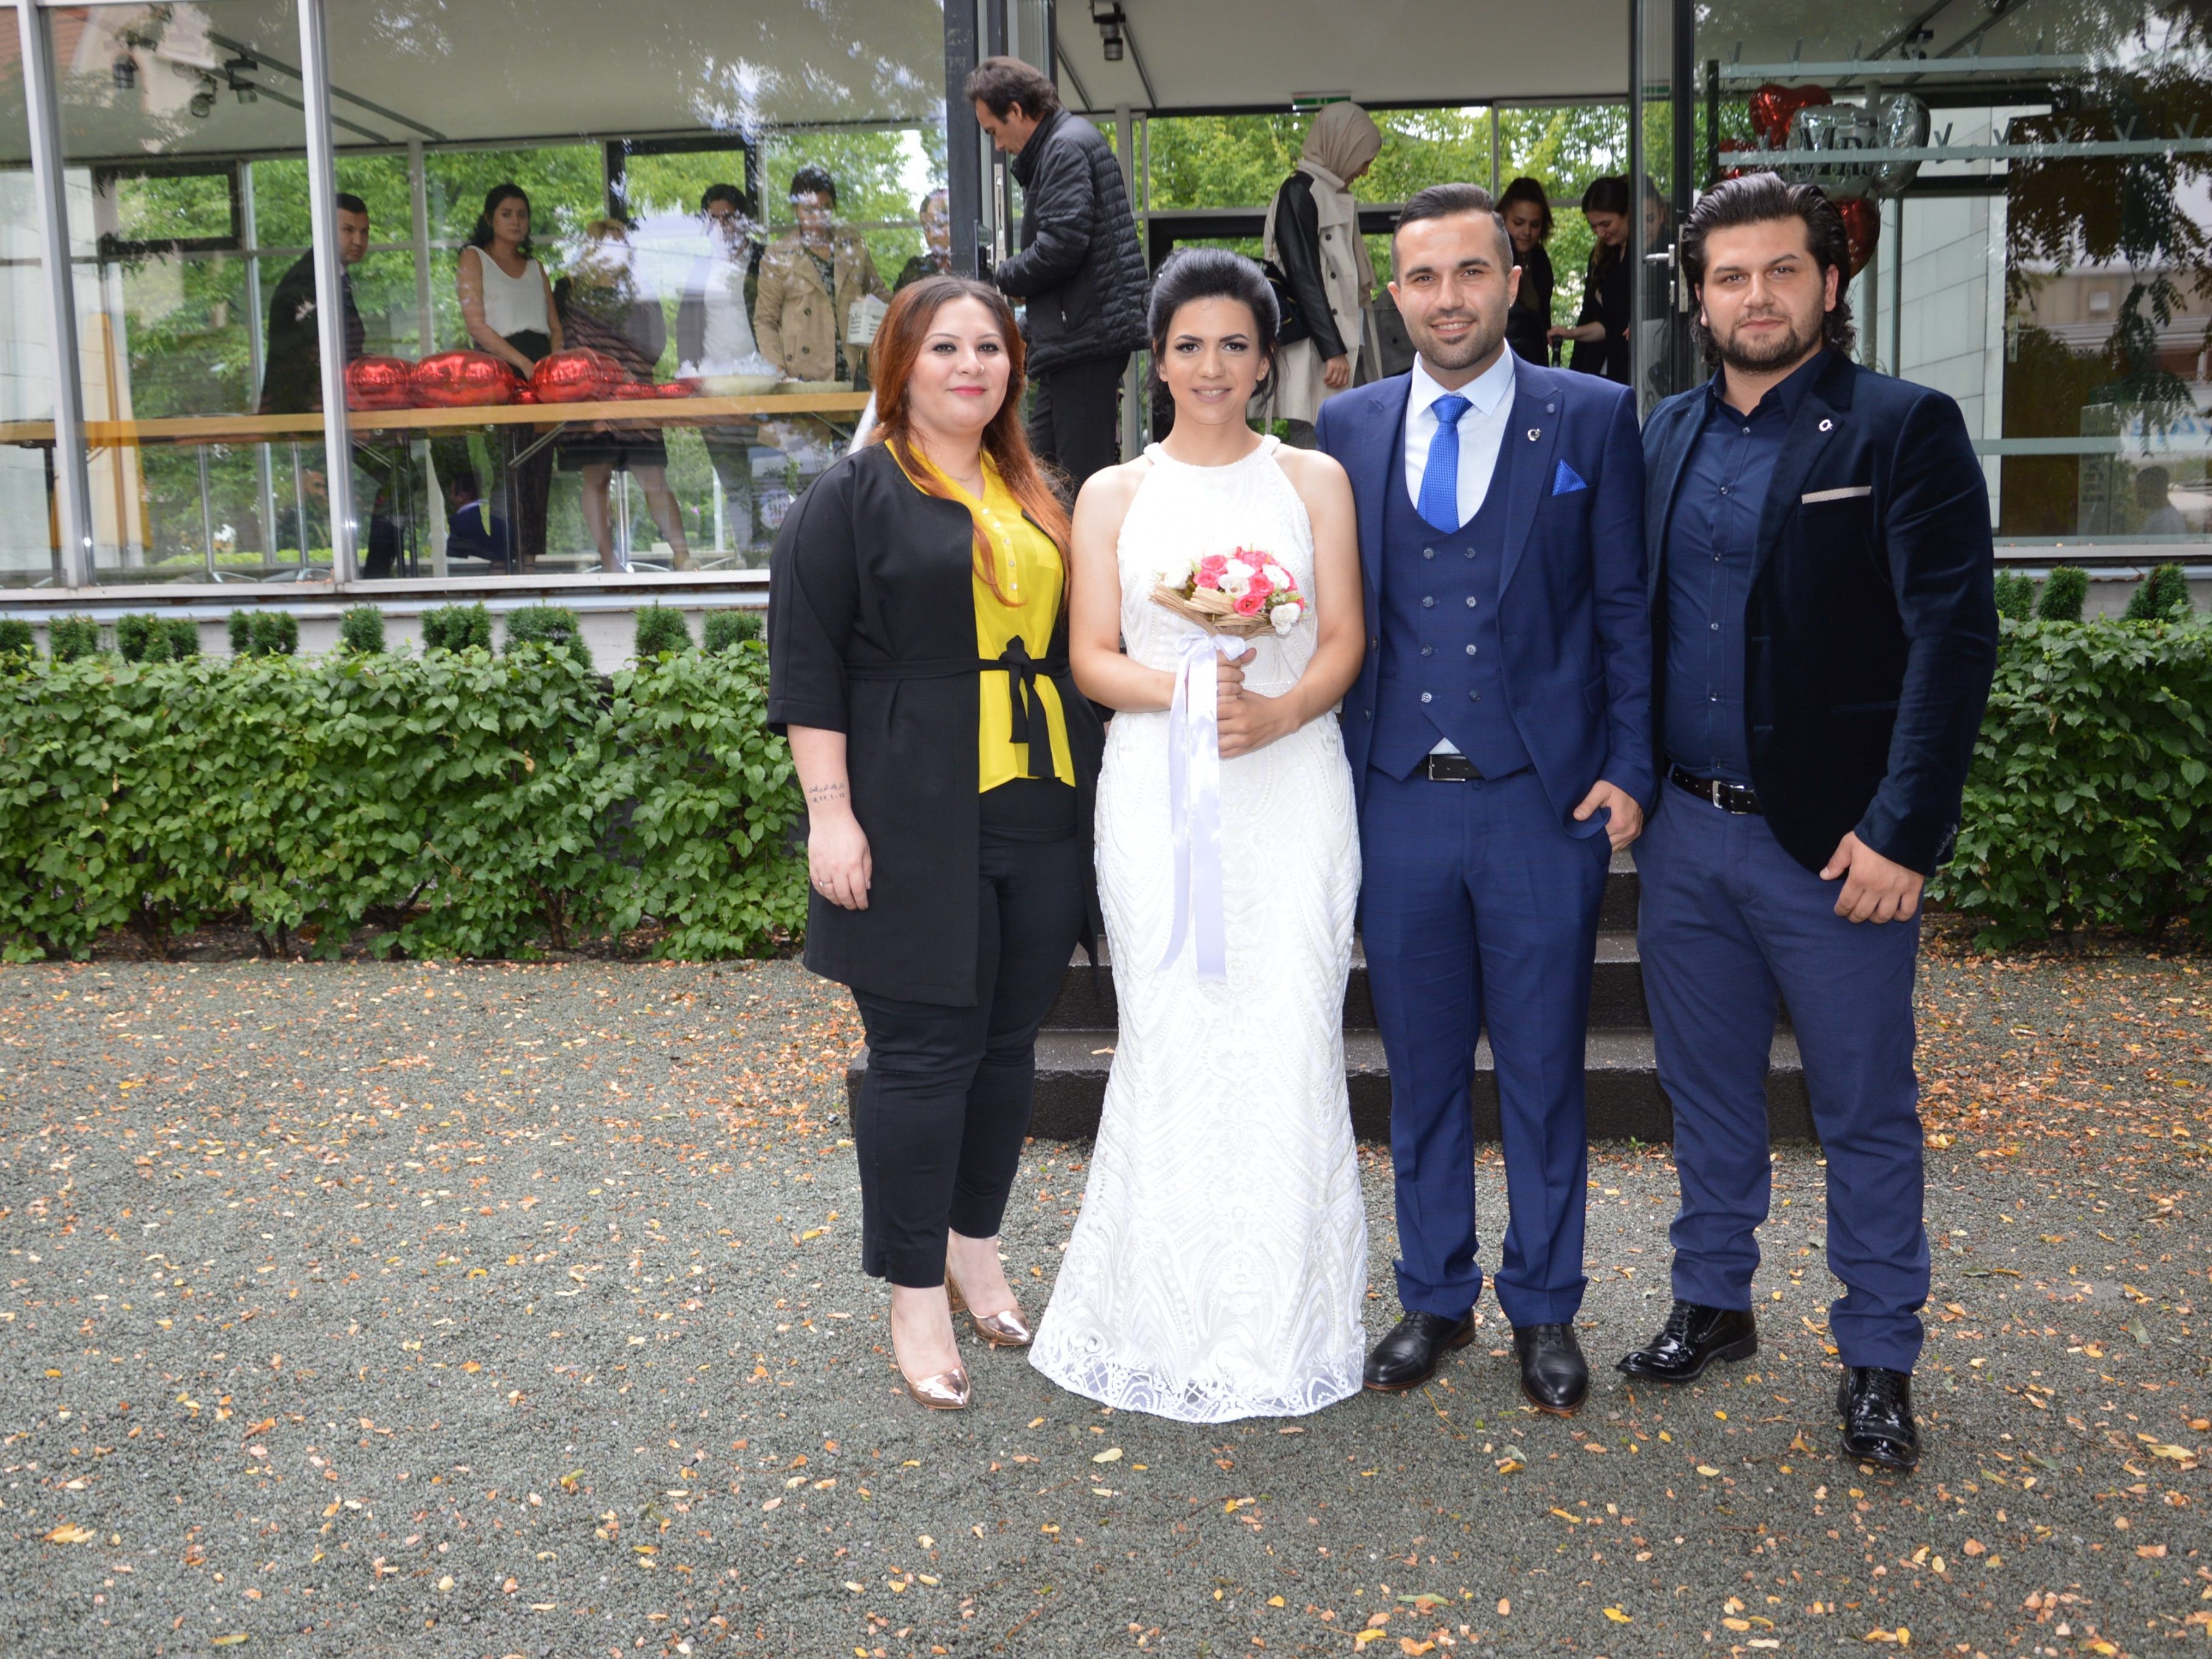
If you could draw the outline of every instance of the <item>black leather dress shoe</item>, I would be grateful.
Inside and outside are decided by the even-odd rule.
[[[1847,1457],[1908,1473],[1917,1466],[1921,1449],[1911,1401],[1911,1378],[1908,1373],[1877,1367],[1847,1367],[1838,1388],[1838,1407],[1842,1420],[1842,1447]]]
[[[1565,1417],[1574,1414],[1587,1396],[1590,1373],[1571,1324],[1549,1323],[1514,1328],[1514,1346],[1520,1366],[1522,1393],[1540,1411]]]
[[[1364,1387],[1378,1392],[1404,1392],[1422,1385],[1433,1376],[1443,1351],[1464,1347],[1474,1340],[1473,1312],[1456,1319],[1423,1311],[1408,1311],[1370,1352],[1364,1369]]]
[[[1621,1358],[1616,1368],[1629,1376],[1669,1383],[1687,1382],[1698,1377],[1713,1363],[1740,1360],[1753,1356],[1759,1348],[1755,1317],[1752,1310],[1717,1309],[1676,1299],[1660,1333],[1650,1344]]]

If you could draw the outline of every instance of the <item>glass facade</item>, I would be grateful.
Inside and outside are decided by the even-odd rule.
[[[52,365],[40,215],[30,167],[19,17],[12,8],[0,8],[0,586],[51,586],[63,579],[58,529],[52,508]]]
[[[296,62],[299,20],[288,0],[210,0],[204,6],[52,8],[41,14],[54,70],[68,204],[68,243],[90,495],[90,566],[100,583],[322,579],[331,573],[331,550],[319,404],[310,391],[287,399],[271,389],[289,374],[312,386],[311,329],[271,327],[274,304],[313,307],[313,287],[290,245],[305,246],[305,116]]]
[[[791,500],[849,441],[867,396],[866,335],[902,272],[927,265],[926,217],[943,233],[943,15],[933,4],[664,4],[638,9],[485,0],[459,12],[434,0],[328,0],[337,185],[367,209],[369,244],[352,278],[367,343],[386,379],[410,372],[411,392],[362,393],[405,405],[376,416],[355,448],[363,579],[439,580],[759,568]],[[423,378],[441,373],[489,375],[476,392]],[[574,73],[586,41],[592,73]]]
[[[1387,142],[1358,191],[1374,267],[1386,275],[1388,208],[1437,179],[1537,180],[1547,205],[1557,360],[1634,383],[1644,409],[1704,376],[1673,254],[1676,228],[1704,188],[1747,166],[1818,180],[1845,204],[1858,259],[1850,290],[1861,359],[1956,397],[1985,465],[1993,525],[2014,556],[2202,544],[2212,512],[2206,405],[2212,394],[2212,106],[2199,15],[2179,4],[1857,1],[1809,16],[1771,0],[1642,0],[1572,12],[1572,50],[1518,14],[1497,17],[1495,50],[1455,67],[1395,21],[1225,56],[1236,7],[1097,14],[1045,0],[112,0],[0,16],[0,586],[356,583],[372,593],[668,579],[756,580],[790,502],[851,441],[868,398],[869,331],[902,280],[1016,246],[1022,193],[948,91],[975,58],[1002,50],[1055,69],[1063,96],[1122,156],[1150,258],[1191,240],[1257,249],[1261,222],[1316,108],[1348,95],[1374,112]],[[329,156],[333,249],[314,258],[309,152]],[[324,321],[348,363],[345,413],[323,410]],[[1124,442],[1142,437],[1142,398],[1124,408]]]
[[[1692,8],[1646,3],[1639,15],[1639,109],[1644,167],[1671,207],[1735,169],[1770,165],[1824,185],[1844,205],[1857,269],[1850,289],[1861,362],[1948,392],[1963,408],[1987,477],[1991,520],[2002,547],[2069,557],[2101,549],[2154,561],[2204,538],[2212,507],[2206,471],[2212,301],[2212,63],[2201,12],[2185,6],[2027,0],[2003,8],[1858,3],[1807,13],[1760,3]],[[1662,283],[1638,347],[1645,402],[1699,379],[1675,289]],[[1643,249],[1668,270],[1672,230],[1662,228]]]
[[[329,580],[343,573],[331,519],[306,128],[313,103],[297,4],[315,4],[326,50],[346,387],[355,579],[444,582],[757,568],[794,495],[848,444],[868,398],[868,337],[899,281],[948,264],[943,9],[931,0],[823,0],[814,4],[495,0],[192,0],[45,8],[37,21],[52,61],[85,442],[87,571],[99,586]],[[55,451],[42,252],[19,52],[0,67],[0,244],[7,447],[0,461],[0,582],[61,580],[46,470]]]

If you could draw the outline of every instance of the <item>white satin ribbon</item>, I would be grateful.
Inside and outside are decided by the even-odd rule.
[[[1176,961],[1188,933],[1194,936],[1197,979],[1205,982],[1226,981],[1216,658],[1236,659],[1250,648],[1249,641],[1198,631],[1185,637],[1181,648],[1170,711],[1169,761],[1174,870],[1174,915],[1170,940],[1158,968],[1164,972]]]

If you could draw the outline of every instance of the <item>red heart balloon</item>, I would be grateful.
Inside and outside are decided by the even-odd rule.
[[[345,374],[348,408],[374,410],[401,409],[409,406],[410,365],[403,359],[378,356],[360,357],[348,364]]]
[[[1802,107],[1831,103],[1831,96],[1825,88],[1816,86],[1789,88],[1771,82],[1760,87],[1749,99],[1749,112],[1754,131],[1771,148],[1781,149],[1786,143],[1792,117]]]
[[[1881,222],[1878,204],[1872,198],[1860,196],[1835,204],[1846,228],[1850,251],[1850,275],[1855,278],[1868,262],[1880,238]]]
[[[571,403],[604,400],[611,397],[623,378],[622,368],[613,359],[595,350],[582,348],[553,353],[538,362],[532,376],[532,385],[540,403]]]
[[[438,353],[416,364],[409,379],[413,401],[428,407],[467,407],[499,405],[514,400],[517,378],[503,361],[487,353],[468,349]]]

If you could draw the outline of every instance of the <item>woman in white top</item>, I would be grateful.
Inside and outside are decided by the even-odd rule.
[[[532,220],[529,199],[520,186],[509,181],[492,187],[459,262],[457,284],[462,313],[471,340],[477,348],[501,359],[526,381],[540,359],[563,348],[561,325],[544,268],[533,257],[530,237]],[[520,568],[532,568],[545,549],[547,505],[554,461],[549,447],[517,464],[511,459],[517,448],[534,440],[533,428],[503,426],[507,514]]]

